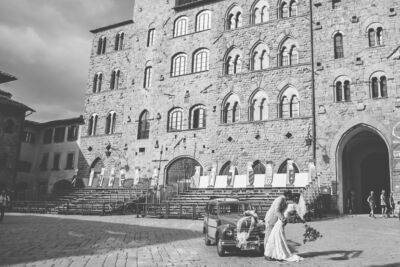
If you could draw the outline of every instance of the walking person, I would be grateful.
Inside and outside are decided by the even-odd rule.
[[[284,215],[285,214],[283,214],[287,207],[287,203],[286,201],[291,198],[292,193],[290,190],[286,190],[283,195],[275,199],[272,204],[265,216],[265,222],[266,230],[265,228],[264,248],[266,248],[269,236],[276,223],[280,220],[284,226],[285,224],[286,226],[287,221]],[[264,254],[266,260],[273,260],[268,254]]]
[[[371,217],[376,218],[374,214],[374,210],[376,206],[375,198],[374,193],[374,191],[371,191],[369,197],[368,195],[367,201],[369,205],[370,209],[369,217]]]
[[[393,192],[390,193],[388,204],[389,203],[390,212],[389,215],[390,213],[393,217],[397,217],[395,215],[395,203],[394,199]]]
[[[4,217],[5,210],[7,206],[7,202],[9,201],[9,197],[6,194],[6,192],[7,191],[3,190],[0,196],[0,222],[2,222]]]
[[[382,213],[382,218],[388,217],[387,216],[387,205],[385,193],[385,190],[382,190],[381,193],[380,198],[380,202]]]

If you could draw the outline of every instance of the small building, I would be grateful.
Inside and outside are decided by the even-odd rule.
[[[18,163],[17,189],[20,189],[19,198],[36,199],[42,199],[55,190],[62,189],[71,184],[72,179],[76,173],[78,166],[78,159],[80,155],[80,135],[81,126],[84,122],[82,117],[39,123],[31,121],[27,121],[24,125],[20,156]]]

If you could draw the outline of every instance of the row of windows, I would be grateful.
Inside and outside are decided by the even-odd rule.
[[[49,144],[53,142],[57,143],[61,143],[65,141],[65,137],[67,133],[67,142],[76,141],[78,137],[79,127],[80,126],[74,125],[70,125],[72,126],[64,127],[66,126],[47,129],[46,129],[43,136],[43,143],[45,144]]]
[[[196,15],[196,19],[195,32],[199,32],[207,30],[211,28],[211,13],[209,10],[205,10],[200,12]],[[182,16],[175,20],[173,36],[176,37],[182,36],[188,34],[189,18],[186,16]]]
[[[209,50],[204,48],[198,50],[193,53],[192,70],[193,73],[201,72],[210,70],[209,69]],[[172,59],[172,64],[171,75],[174,77],[178,76],[185,75],[187,70],[187,55],[184,53],[177,53]]]
[[[108,113],[108,114],[105,121],[105,134],[113,134],[115,133],[117,116],[115,111],[112,111]],[[88,124],[88,130],[87,132],[88,136],[95,136],[97,133],[98,119],[99,115],[95,113],[90,116]]]
[[[71,152],[73,153],[68,153],[66,156],[64,169],[66,170],[70,170],[74,169],[75,161],[75,153]],[[52,170],[56,171],[61,170],[61,161],[62,153],[54,153],[53,156],[53,162],[51,170]],[[47,171],[48,169],[49,157],[50,153],[44,153],[42,156],[41,162],[39,167],[40,171]]]
[[[120,32],[116,34],[114,44],[114,51],[118,51],[123,49],[125,34],[124,32]],[[107,39],[105,36],[101,36],[98,41],[97,48],[97,55],[105,54],[107,49]]]
[[[120,84],[121,76],[121,71],[118,69],[116,69],[111,72],[110,86],[110,90],[116,90],[119,88]],[[93,79],[93,84],[92,89],[93,93],[97,93],[101,92],[102,88],[103,80],[103,75],[101,72],[97,72],[99,73],[96,73]]]
[[[375,72],[370,78],[369,84],[370,82],[371,97],[375,99],[378,98],[383,98],[388,97],[387,80],[386,75],[381,72]],[[351,101],[351,83],[349,79],[343,75],[336,80],[334,85],[335,89],[335,98],[336,102]]]
[[[376,23],[369,26],[367,31],[368,33],[368,43],[369,47],[383,46],[383,27],[379,24]],[[343,42],[344,40],[343,35],[341,32],[337,32],[333,37],[334,41],[334,58],[336,59],[340,58],[344,58],[344,47]]]
[[[189,112],[190,116],[189,117],[189,129],[198,129],[205,128],[206,126],[206,111],[204,106],[202,105],[197,105],[193,107],[192,107]],[[169,111],[168,118],[168,131],[180,131],[184,129],[182,128],[184,113],[182,108],[177,107]]]

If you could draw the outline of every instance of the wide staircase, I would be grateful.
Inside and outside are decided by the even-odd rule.
[[[251,202],[259,215],[260,216],[264,216],[274,199],[283,194],[284,191],[290,189],[288,188],[264,188],[260,189],[189,189],[179,194],[176,194],[165,201],[164,201],[159,205],[148,206],[147,215],[160,216],[170,218],[185,218],[198,219],[204,216],[206,205],[210,199],[219,198],[233,198],[246,201]],[[303,188],[290,188],[291,189],[293,193],[300,193]]]
[[[68,215],[72,214],[91,215],[103,215],[115,213],[119,213],[122,214],[127,211],[133,212],[135,206],[131,206],[135,203],[139,202],[146,196],[148,189],[148,183],[140,183],[130,188],[107,189],[105,188],[80,188],[69,191],[60,192],[47,201],[13,201],[11,211],[25,213],[43,213],[64,214]]]

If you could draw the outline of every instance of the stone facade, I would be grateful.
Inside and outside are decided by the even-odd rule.
[[[380,137],[387,145],[388,168],[390,172],[390,191],[400,192],[400,177],[393,151],[400,141],[393,137],[392,132],[398,121],[396,71],[400,52],[397,43],[399,1],[310,1],[297,1],[297,7],[292,7],[290,13],[296,8],[298,13],[286,19],[282,8],[286,1],[142,1],[134,3],[133,20],[95,30],[85,105],[85,120],[96,112],[98,119],[97,135],[88,136],[87,122],[82,137],[82,154],[79,177],[87,180],[96,158],[104,163],[106,177],[110,175],[111,168],[119,169],[127,165],[127,177],[133,177],[136,169],[140,169],[141,177],[151,177],[155,168],[160,170],[160,183],[165,184],[168,167],[177,159],[184,157],[195,159],[203,168],[204,173],[209,173],[212,165],[218,163],[218,173],[226,162],[233,161],[241,174],[245,174],[247,162],[259,160],[265,165],[267,161],[272,161],[274,174],[286,159],[293,159],[300,172],[307,172],[310,160],[315,160],[320,184],[334,188],[338,185],[339,191],[332,190],[333,195],[338,197],[337,207],[344,212],[345,192],[351,187],[339,170],[342,166],[342,154],[347,149],[343,140],[353,127],[364,127],[366,131],[358,130],[362,134],[366,132]],[[280,110],[282,97],[287,88],[295,88],[300,103],[299,116],[283,118]],[[267,119],[252,122],[250,113],[252,97],[258,90],[266,94]],[[269,67],[261,70],[252,71],[253,50],[257,44],[263,44],[268,52]],[[195,105],[204,105],[206,114],[206,128],[191,130],[190,111]],[[371,76],[385,74],[387,86],[387,97],[372,98]],[[209,49],[209,71],[194,73],[194,53],[200,49]],[[224,107],[231,94],[240,107],[235,123],[224,123]],[[289,66],[282,66],[282,48],[292,42],[298,51],[298,62]],[[236,74],[225,74],[230,50],[240,54],[241,71]],[[168,127],[170,111],[176,108],[182,109],[182,130],[172,132]],[[138,139],[139,118],[146,109],[149,113],[150,130],[148,139]],[[338,102],[335,90],[337,79],[350,82],[350,99]],[[185,74],[173,77],[173,57],[180,54],[187,54]],[[211,29],[199,31],[196,25],[197,15],[206,10],[211,14]],[[370,27],[383,28],[383,43],[369,48],[369,31]],[[113,134],[104,134],[106,116],[111,110],[117,113],[116,129]],[[261,23],[254,23],[253,11],[261,5],[267,6],[268,19]],[[336,33],[342,33],[344,57],[335,59],[334,37]],[[175,22],[182,17],[187,17],[187,33],[181,36],[174,37]],[[122,71],[119,89],[109,90],[111,71],[116,68]],[[93,93],[93,79],[97,72],[103,72],[103,91]],[[114,51],[115,36],[122,31],[125,33],[124,46],[121,51]],[[232,12],[240,12],[241,18],[237,29],[227,27]],[[97,55],[99,40],[102,36],[107,37],[107,48],[105,54]],[[145,67],[152,67],[151,85],[144,89]],[[363,196],[361,191],[356,191],[360,203]],[[155,37],[148,45],[151,33]]]

